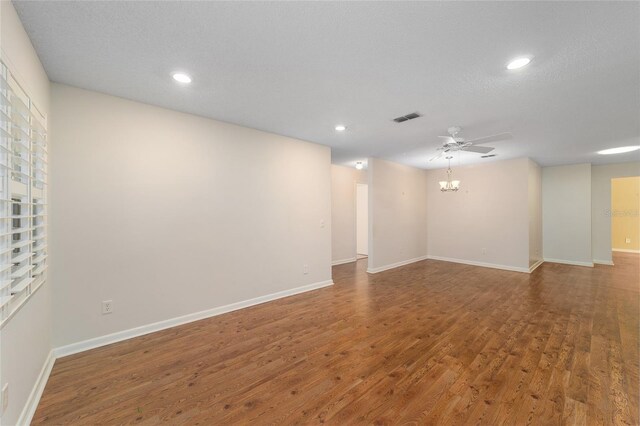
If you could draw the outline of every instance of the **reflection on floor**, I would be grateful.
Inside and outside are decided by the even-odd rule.
[[[334,286],[151,334],[57,360],[34,419],[34,424],[155,424],[166,421],[172,424],[292,423],[369,424],[434,424],[438,422],[478,424],[638,424],[638,393],[639,255],[615,254],[615,266],[581,267],[544,263],[532,275],[428,260],[372,275],[366,273],[366,260],[333,267]]]

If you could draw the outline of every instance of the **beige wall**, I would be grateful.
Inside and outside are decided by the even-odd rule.
[[[605,165],[593,166],[591,176],[592,206],[592,219],[591,230],[593,238],[592,245],[592,254],[594,262],[601,263],[612,263],[611,244],[611,180],[615,178],[640,176],[640,162],[628,162],[622,163]]]
[[[9,404],[0,421],[4,425],[12,425],[17,423],[51,349],[51,294],[52,284],[50,279],[28,301],[0,331],[0,388],[9,383]],[[49,80],[10,1],[0,1],[0,46],[3,61],[10,67],[11,71],[41,112],[45,114],[49,113]]]
[[[356,260],[356,183],[367,183],[366,171],[360,171],[350,167],[331,165],[331,188],[332,194],[331,198],[332,246],[332,263],[336,264]]]
[[[543,246],[542,202],[542,169],[538,164],[529,159],[529,181],[528,185],[529,197],[529,266],[531,267],[543,260],[542,252]]]
[[[48,113],[49,107],[50,83],[45,71],[27,35],[11,2],[2,0],[0,4],[1,23],[0,28],[0,47],[2,51],[2,58],[9,67],[23,88],[28,94],[31,100],[42,113]]]
[[[54,295],[54,343],[59,346],[307,285],[325,283],[331,279],[331,190],[330,151],[327,147],[53,83],[52,88],[52,127],[57,143],[50,154],[56,166],[51,175],[53,203],[51,252],[56,254],[51,272],[56,288]],[[113,314],[100,315],[101,300],[113,300]]]
[[[368,240],[369,234],[369,211],[368,213],[369,205],[368,197],[369,195],[368,184],[364,184],[358,183],[356,186],[356,252],[358,256],[364,256],[368,255],[369,249],[369,244]]]
[[[612,179],[611,198],[612,224],[612,248],[615,250],[629,250],[636,251],[640,250],[640,218],[639,214],[640,204],[640,177],[622,178]],[[631,240],[627,243],[627,239]]]
[[[427,176],[428,216],[428,249],[429,257],[528,272],[530,263],[529,248],[529,234],[534,226],[530,224],[529,211],[534,211],[533,199],[529,199],[530,160],[523,158],[462,167],[452,166],[454,179],[462,180],[460,190],[454,193],[440,192],[438,181],[446,179],[446,169],[429,170]]]
[[[427,253],[427,202],[426,171],[370,157],[368,165],[369,205],[369,217],[370,221],[368,271],[377,272],[393,266],[401,264],[425,257]]]
[[[545,167],[542,172],[543,192],[543,254],[545,260],[589,266],[592,264],[591,247],[591,164],[578,164],[565,166]]]

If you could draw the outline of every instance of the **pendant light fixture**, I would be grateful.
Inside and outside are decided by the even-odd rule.
[[[451,180],[452,171],[450,167],[450,161],[452,157],[450,156],[446,157],[449,162],[449,165],[447,171],[447,180],[439,182],[441,192],[454,192],[459,190],[460,180]]]

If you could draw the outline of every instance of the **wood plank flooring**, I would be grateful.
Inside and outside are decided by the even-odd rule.
[[[509,425],[602,424],[638,424],[639,303],[640,291],[638,254],[616,254],[614,266],[579,267],[545,263],[531,275],[428,260],[374,275],[366,274],[366,260],[333,267],[334,286],[174,328],[57,360],[32,423],[37,424],[180,424],[199,425],[256,423],[261,424],[505,424]]]

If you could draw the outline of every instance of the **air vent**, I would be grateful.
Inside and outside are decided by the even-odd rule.
[[[480,157],[482,158],[489,158],[494,157],[497,155],[495,154],[487,154],[489,155],[484,155]]]
[[[417,118],[421,116],[419,113],[415,112],[400,117],[394,118],[393,121],[400,123]]]

